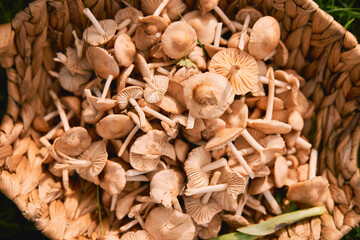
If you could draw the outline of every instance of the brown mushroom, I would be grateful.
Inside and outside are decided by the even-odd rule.
[[[221,219],[219,215],[215,215],[209,223],[205,225],[199,225],[200,229],[198,231],[198,236],[203,239],[209,239],[217,236],[221,228]]]
[[[262,16],[262,15],[259,11],[254,8],[250,6],[246,6],[246,7],[240,9],[237,14],[236,13],[235,19],[237,22],[244,23],[245,20],[248,15],[250,15],[250,18],[249,27],[252,27]]]
[[[157,103],[162,100],[168,88],[169,80],[169,78],[165,76],[161,75],[156,75],[151,79],[144,78],[144,79],[147,83],[147,85],[144,91],[144,96],[145,100],[149,103]]]
[[[183,17],[184,20],[195,29],[197,36],[199,40],[202,44],[210,44],[214,41],[215,35],[215,31],[217,24],[217,20],[211,13],[207,13],[203,15],[200,15],[200,10],[197,10],[186,13]]]
[[[82,75],[89,76],[90,74],[89,75],[90,66],[86,58],[78,57],[77,50],[73,48],[68,47],[67,49],[66,47],[66,55],[62,53],[61,52],[57,53],[57,57],[54,58],[54,61],[60,62],[65,65],[66,69],[72,73],[80,74]]]
[[[93,46],[89,46],[86,52],[86,56],[93,70],[101,77],[105,79],[107,79],[109,75],[113,75],[114,79],[115,78],[120,74],[119,66],[114,57],[108,53],[105,49],[99,47]]]
[[[82,89],[82,85],[89,81],[90,75],[75,74],[71,73],[65,66],[61,68],[59,73],[51,71],[49,71],[49,74],[53,77],[57,78],[59,81],[61,87],[67,91],[72,92],[77,94],[75,95],[81,95],[77,93],[79,89]]]
[[[134,44],[129,36],[125,34],[121,34],[116,38],[114,46],[115,52],[115,57],[121,67],[128,67],[133,63],[136,51],[135,45]]]
[[[132,25],[127,32],[127,35],[130,36],[133,34],[137,27],[139,22],[139,17],[143,17],[143,13],[135,8],[131,7],[126,7],[117,11],[114,17],[114,20],[119,24],[117,27],[118,30],[122,30],[121,29],[126,27],[130,24],[132,24]]]
[[[120,240],[153,240],[153,239],[149,233],[143,230],[139,230],[135,232],[130,231],[121,236]]]
[[[159,16],[160,14],[165,18],[169,19],[173,21],[178,19],[180,18],[179,14],[182,14],[186,9],[186,5],[180,0],[141,0],[141,5],[143,12],[147,15],[152,15]]]

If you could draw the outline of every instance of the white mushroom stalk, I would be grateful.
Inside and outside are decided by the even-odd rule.
[[[135,181],[133,182],[137,181],[144,182],[149,182],[150,180],[147,176],[143,175],[140,175],[136,176],[127,176],[126,179],[128,181]]]
[[[237,151],[243,156],[246,156],[254,153],[255,151],[255,149],[251,147],[249,148],[245,148]]]
[[[219,192],[227,190],[228,186],[228,184],[226,183],[222,184],[214,185],[210,186],[206,186],[197,188],[187,189],[185,193],[186,196],[191,196],[201,194],[216,192]]]
[[[139,116],[140,122],[140,127],[141,127],[145,126],[146,118],[144,111],[142,109],[135,99],[133,97],[129,97],[128,100],[130,104],[134,107],[137,112]]]
[[[274,72],[270,71],[272,73],[266,75],[273,75],[271,76],[267,76],[267,77],[269,80],[268,87],[269,87],[267,108],[266,111],[265,118],[263,118],[267,121],[271,121],[272,120],[273,108],[274,103],[275,87],[273,73]],[[267,72],[269,73],[269,71]]]
[[[157,73],[158,72],[164,75],[169,76],[170,75],[170,71],[169,71],[166,69],[162,67],[158,67],[157,69]]]
[[[219,16],[225,24],[226,25],[227,25],[231,32],[235,33],[236,31],[236,29],[233,23],[232,22],[221,9],[217,6],[216,7],[215,5],[214,10]]]
[[[141,175],[147,173],[145,172],[134,169],[131,169],[126,171],[126,176],[128,177],[132,177]]]
[[[69,130],[70,128],[68,120],[65,112],[58,97],[54,91],[53,90],[49,90],[49,95],[51,96],[54,101],[56,107],[59,113],[60,118],[63,124],[63,127],[65,132]]]
[[[245,37],[247,33],[247,31],[250,21],[250,14],[248,14],[245,18],[245,19],[239,42],[238,47],[240,50],[244,50],[245,46]]]
[[[106,34],[106,33],[100,25],[96,18],[95,17],[92,13],[88,8],[85,8],[83,11],[85,14],[93,24],[99,33],[100,35],[105,36]]]
[[[220,159],[205,165],[201,167],[201,170],[204,172],[209,172],[216,169],[223,167],[227,165],[227,160],[224,158],[222,158]]]
[[[138,86],[144,88],[146,88],[146,83],[143,82],[136,79],[130,78],[130,77],[126,79],[126,83],[131,85]]]
[[[140,216],[139,217],[120,227],[119,231],[121,232],[125,232],[133,227],[137,224],[139,223],[142,227],[143,228],[144,223],[142,219],[141,220],[142,222],[140,223],[138,218],[142,218]]]
[[[83,52],[84,44],[85,44],[84,40],[79,39],[75,30],[73,30],[72,33],[74,37],[75,41],[75,44],[77,52],[77,56],[80,60],[83,56]]]
[[[274,83],[276,87],[282,88],[286,88],[284,89],[290,90],[291,88],[291,86],[287,83],[286,82],[275,79],[274,78]],[[259,78],[260,82],[264,84],[268,84],[269,83],[269,79],[267,77],[263,76],[259,76]]]
[[[69,169],[71,170],[75,169],[86,168],[92,165],[92,164],[91,160],[83,159],[78,159],[70,157],[61,152],[57,152],[59,156],[63,159],[62,163],[56,166],[55,168],[60,170]]]
[[[230,149],[238,160],[239,162],[244,168],[250,177],[251,179],[255,178],[255,174],[254,173],[247,163],[246,161],[236,148],[234,144],[230,141],[227,141],[226,144]]]
[[[267,200],[271,207],[274,211],[276,215],[278,215],[282,214],[282,213],[281,209],[273,195],[271,194],[270,190],[266,190],[268,191],[263,192],[263,194],[266,200]]]
[[[216,185],[220,177],[221,173],[222,172],[216,171],[213,175],[210,181],[210,182],[209,186],[213,186]],[[203,197],[202,196],[201,203],[205,205],[206,204],[209,202],[212,192],[210,192],[206,193]]]
[[[222,28],[222,22],[218,22],[220,23],[217,23],[217,25],[215,33],[214,45],[215,47],[219,47],[220,45],[221,32]]]
[[[102,101],[104,101],[110,87],[110,85],[113,79],[113,75],[109,75],[105,83],[105,85],[102,93],[100,99]]]
[[[316,177],[317,162],[318,154],[317,150],[316,149],[312,149],[310,154],[309,167],[309,180]]]
[[[277,51],[276,47],[270,54],[263,59],[265,61],[269,60],[270,59],[274,56],[276,55]]]
[[[187,121],[186,129],[193,129],[194,127],[195,122],[195,118],[190,112],[189,110]]]
[[[44,116],[43,119],[46,121],[48,121],[59,115],[59,111],[57,110],[54,111],[49,113]]]
[[[179,201],[177,197],[173,197],[175,198],[172,200],[172,202],[174,209],[182,213],[183,211],[179,202]]]
[[[140,128],[137,124],[131,131],[128,135],[121,147],[118,153],[118,155],[120,158],[123,154],[125,150],[129,144],[132,138],[133,138]]]
[[[264,150],[264,146],[263,148],[251,135],[247,130],[248,129],[244,129],[241,133],[241,134],[245,139],[256,151],[260,153],[260,152]]]
[[[296,140],[296,146],[301,149],[309,149],[313,146],[311,144],[301,137],[298,137]]]
[[[153,16],[159,16],[166,6],[168,4],[169,0],[163,0],[159,6],[157,8],[153,14]]]
[[[160,113],[154,110],[147,106],[146,106],[142,108],[143,111],[155,117],[156,118],[157,118],[166,123],[170,126],[175,128],[176,122],[167,117]]]
[[[249,194],[247,194],[247,190],[245,190],[240,199],[238,203],[238,207],[235,213],[236,216],[241,216],[245,205],[249,197]],[[249,180],[247,177],[246,179],[246,186],[248,186],[248,182]]]
[[[41,142],[41,139],[45,139],[48,140],[52,138],[56,132],[56,131],[62,127],[63,127],[63,122],[59,122],[56,126],[49,131],[42,137],[40,139]],[[76,113],[72,110],[70,110],[67,115],[67,119],[71,119],[75,114]],[[56,112],[58,112],[57,110]],[[45,144],[44,145],[45,147]]]
[[[135,32],[138,26],[138,24],[132,24],[130,28],[128,30],[126,34],[130,36],[132,36]]]
[[[126,18],[126,19],[119,24],[118,23],[117,30],[120,30],[127,27],[132,21],[130,18]]]

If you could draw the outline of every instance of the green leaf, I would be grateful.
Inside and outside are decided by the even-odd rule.
[[[190,59],[184,58],[180,60],[177,64],[179,66],[189,68],[195,68],[197,67],[196,64],[193,63]]]
[[[250,235],[243,233],[238,232],[234,232],[234,233],[225,234],[211,239],[212,240],[254,240],[258,238],[257,236]]]
[[[347,22],[344,27],[346,29],[348,29],[350,25],[355,19],[353,18]]]
[[[305,218],[321,215],[325,212],[325,208],[322,206],[316,207],[308,209],[302,210],[297,211],[280,215],[268,220],[263,222],[259,224],[251,225],[242,228],[238,228],[237,231],[250,235],[263,236],[271,234],[280,229],[295,222],[299,221]]]

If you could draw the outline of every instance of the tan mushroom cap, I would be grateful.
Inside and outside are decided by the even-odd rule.
[[[168,209],[164,207],[157,207],[151,211],[146,219],[144,229],[151,234],[154,239],[159,240],[169,240],[173,239],[182,240],[192,240],[195,236],[195,227],[189,215],[177,211],[173,209]]]
[[[199,1],[200,11],[201,15],[203,15],[208,12],[214,9],[218,4],[219,0],[201,0]]]
[[[274,56],[273,59],[274,63],[280,67],[284,67],[287,63],[289,58],[289,53],[287,48],[285,44],[280,40],[278,45],[277,48],[277,52]]]
[[[288,74],[287,72],[280,70],[278,70],[274,72],[274,76],[281,81],[287,82],[290,86],[290,90],[285,91],[279,94],[276,95],[285,102],[284,103],[284,104],[287,109],[292,110],[296,109],[297,108],[299,104],[303,104],[303,103],[299,101],[298,97],[299,93],[300,83],[298,78],[292,74]]]
[[[171,169],[167,169],[157,172],[152,178],[150,185],[150,196],[152,196],[156,203],[163,204],[167,208],[171,208],[173,204],[173,199],[177,197],[180,193],[184,185],[184,176],[178,171]]]
[[[144,126],[140,127],[140,120],[137,114],[131,111],[127,112],[127,114],[137,126],[139,126],[142,131],[147,132],[153,129],[152,126],[146,118],[146,120]]]
[[[248,117],[248,106],[241,100],[235,100],[230,107],[232,113],[225,112],[221,117],[226,123],[226,127],[231,128],[246,128]]]
[[[147,232],[143,230],[139,230],[135,232],[128,232],[121,236],[120,240],[153,240],[152,236]]]
[[[228,109],[230,105],[234,100],[234,94],[231,86],[225,77],[215,73],[206,72],[206,73],[191,76],[184,84],[184,94],[186,105],[192,115],[197,118],[209,119],[214,118],[218,118]]]
[[[79,98],[75,96],[64,96],[60,98],[61,103],[69,110],[73,110],[78,117],[82,116],[81,115],[81,102],[80,98]]]
[[[92,141],[92,140],[86,129],[81,127],[74,127],[67,131],[54,141],[54,149],[57,151],[67,155],[71,157],[74,157],[79,155],[85,151],[90,145]]]
[[[126,34],[120,34],[115,41],[114,47],[115,51],[115,57],[121,67],[128,67],[133,63],[136,51],[135,44],[132,42],[131,37]]]
[[[166,5],[166,6],[162,12],[166,12],[167,17],[172,21],[177,20],[180,18],[180,14],[181,14],[185,11],[187,7],[186,6],[182,0],[170,0]],[[160,4],[164,1],[162,0],[141,0],[141,7],[143,12],[147,15],[152,15]]]
[[[207,13],[203,15],[200,15],[200,11],[199,10],[195,10],[187,13],[183,16],[187,23],[193,27],[196,32],[198,38],[202,44],[211,44],[214,40],[215,36],[215,32],[217,25],[217,19],[211,13]]]
[[[100,120],[96,125],[96,131],[98,135],[105,139],[109,139],[122,138],[129,134],[132,129],[133,129],[134,125],[134,124],[131,119],[127,115],[121,114],[113,114],[105,117]]]
[[[169,23],[170,22],[166,19],[158,16],[148,16],[140,18],[141,27],[142,26],[147,34],[152,35],[157,34],[155,33],[161,32],[161,33],[168,27]]]
[[[207,227],[203,226],[200,226],[200,230],[198,232],[198,236],[203,239],[209,239],[217,236],[221,228],[221,219],[219,215],[218,214],[214,216],[210,222]]]
[[[195,198],[191,197],[183,196],[184,203],[187,214],[191,216],[195,223],[200,224],[206,224],[210,222],[216,214],[223,210],[215,200],[210,198],[209,202],[205,204],[202,203],[202,199],[200,198]]]
[[[189,154],[187,159],[185,160],[184,165],[184,169],[186,173],[188,180],[187,184],[187,188],[191,189],[192,188],[197,188],[201,187],[206,186],[209,184],[209,173],[201,170],[201,167],[210,163],[211,163],[211,157],[210,152],[206,151],[205,150],[204,145],[200,147],[194,148]]]
[[[75,48],[71,48],[70,47],[66,48],[66,54],[67,60],[65,65],[68,70],[74,73],[80,74],[83,75],[89,75],[90,66],[86,58],[83,58],[79,59],[77,55],[77,51]]]
[[[258,74],[258,65],[255,59],[249,54],[239,49],[232,48],[228,48],[220,51],[215,54],[212,58],[209,65],[209,71],[219,74],[226,77],[230,82],[236,95],[243,95],[251,91],[255,88],[259,81]]]
[[[249,41],[248,46],[249,53],[257,59],[262,59],[270,55],[276,48],[279,42],[280,38],[280,26],[278,21],[274,18],[270,16],[266,16],[259,19],[253,26]]]
[[[163,34],[161,39],[162,45],[164,51],[167,56],[174,59],[178,59],[182,58],[193,50],[197,44],[197,36],[195,31],[188,23],[184,22],[174,22],[168,26]]]
[[[288,173],[288,169],[287,160],[282,156],[278,156],[275,161],[274,168],[274,181],[277,188],[280,188],[284,186],[287,178]]]
[[[146,171],[146,172],[154,170],[160,161],[160,157],[163,156],[169,157],[171,159],[175,160],[176,156],[174,147],[167,141],[168,137],[164,131],[154,130],[149,131],[148,133],[140,137],[138,137],[130,149],[130,163],[133,168],[140,171]]]
[[[162,75],[155,75],[154,78],[147,80],[152,84],[150,85],[148,84],[144,91],[144,96],[145,100],[149,103],[157,103],[162,100],[168,88],[169,82],[169,77]]]
[[[242,226],[246,226],[250,225],[250,224],[246,218],[242,216],[229,214],[222,214],[221,216],[221,220],[225,222],[229,225],[233,227],[238,228]]]
[[[119,66],[117,62],[113,56],[108,53],[105,49],[99,47],[91,46],[87,49],[86,54],[87,58],[93,70],[102,78],[107,79],[109,75],[113,75],[113,78],[116,78],[120,73]]]
[[[143,94],[143,90],[141,87],[135,86],[131,86],[123,89],[116,95],[116,99],[119,105],[120,109],[124,109],[128,106],[129,102],[129,100],[127,100],[131,97],[135,99],[137,99],[141,98]]]
[[[250,20],[249,25],[250,29],[255,23],[256,22],[263,16],[259,11],[254,8],[250,6],[246,6],[246,7],[240,9],[237,14],[236,13],[235,19],[237,22],[244,23],[245,19],[247,15],[250,15]]]
[[[210,44],[204,44],[204,47],[209,56],[210,57],[212,58],[216,53],[224,49],[227,49],[223,47],[217,47]]]
[[[67,91],[75,93],[81,86],[82,85],[88,82],[90,77],[89,75],[75,74],[71,73],[65,66],[61,68],[59,74],[59,82],[61,87]]]
[[[248,194],[251,195],[255,195],[260,194],[266,191],[271,189],[274,185],[274,182],[272,177],[264,176],[266,177],[257,178],[253,179],[250,184],[248,190]]]
[[[114,19],[117,23],[121,23],[123,21],[127,19],[130,19],[132,23],[133,23],[137,24],[139,21],[139,17],[143,16],[143,13],[135,8],[133,7],[128,7],[121,9],[115,13]]]
[[[135,33],[134,42],[137,49],[144,51],[149,49],[155,45],[156,44],[160,42],[161,38],[161,34],[156,34],[150,35],[147,33],[142,25],[141,25],[139,26],[138,26],[136,31]]]
[[[205,146],[205,150],[207,151],[220,149],[221,148],[225,146],[227,141],[233,141],[240,135],[243,130],[242,128],[224,128],[217,132],[217,133],[213,138],[209,140]]]
[[[261,119],[248,119],[247,123],[249,127],[255,128],[256,129],[264,133],[265,134],[284,134],[289,133],[292,129],[291,125],[290,125],[286,123],[275,120],[268,121]]]
[[[107,161],[103,170],[100,176],[99,177],[100,183],[100,187],[110,194],[112,196],[118,194],[124,189],[126,182],[125,170],[122,167],[119,163],[112,161]]]
[[[168,112],[174,114],[180,114],[187,110],[185,106],[184,106],[180,103],[174,98],[168,95],[164,95],[160,101],[156,103],[156,105],[166,112]]]
[[[196,143],[202,140],[202,136],[201,132],[206,129],[205,123],[204,123],[203,119],[199,118],[197,118],[195,119],[194,128],[192,129],[186,129],[186,127],[185,126],[181,126],[181,129],[184,136],[187,140],[193,143]]]
[[[87,96],[87,98],[90,102],[93,107],[98,111],[101,112],[106,111],[113,108],[117,105],[117,101],[112,99],[106,98],[103,100],[102,100],[97,97],[90,95],[92,96]]]
[[[226,127],[226,122],[223,120],[219,118],[215,118],[217,119],[204,119],[204,124],[205,122],[206,129],[201,132],[202,137],[207,140],[208,140],[215,136],[218,131]]]
[[[290,185],[287,193],[287,197],[289,200],[296,201],[308,204],[313,206],[322,205],[328,199],[329,195],[329,184],[328,180],[320,176],[311,179],[303,182],[300,182]]]
[[[117,22],[114,20],[110,19],[106,19],[104,20],[100,20],[99,23],[102,28],[105,32],[107,34],[103,35],[99,34],[98,30],[96,29],[94,25],[91,26],[85,29],[83,33],[83,37],[85,41],[94,46],[103,45],[110,41],[113,37],[115,34],[117,26]]]

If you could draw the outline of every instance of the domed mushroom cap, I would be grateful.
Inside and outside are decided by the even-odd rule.
[[[130,19],[132,23],[138,23],[139,21],[139,17],[144,15],[143,14],[143,13],[135,8],[133,7],[128,7],[121,9],[115,14],[114,19],[117,23],[121,23],[123,21],[127,19]]]
[[[212,199],[210,199],[208,203],[204,204],[202,202],[201,198],[197,198],[189,197],[184,196],[183,198],[185,206],[186,211],[192,218],[197,224],[206,224],[210,222],[216,214],[223,210],[219,205],[219,204]]]
[[[218,4],[219,0],[200,0],[199,3],[200,11],[201,15],[203,15],[208,12],[214,9]]]
[[[187,160],[184,163],[184,169],[186,173],[188,180],[187,184],[187,188],[191,189],[192,188],[197,188],[201,187],[206,186],[209,184],[209,173],[206,172],[201,170],[201,167],[210,163],[211,163],[211,157],[210,152],[205,151],[205,149],[203,146],[195,148],[189,153]]]
[[[184,183],[184,178],[182,174],[178,171],[171,169],[167,169],[157,172],[152,178],[150,185],[150,195],[152,196],[156,203],[161,203],[167,208],[171,208],[173,199],[179,195],[183,187]]]
[[[197,36],[195,31],[188,23],[184,22],[174,22],[168,26],[163,34],[161,39],[162,45],[164,51],[167,56],[174,59],[178,59],[182,58],[187,54],[191,52],[196,46]]]
[[[116,99],[119,105],[120,109],[122,109],[126,108],[129,103],[129,98],[131,97],[135,99],[137,99],[141,98],[143,94],[143,90],[141,87],[135,86],[131,86],[123,89],[116,95]]]
[[[85,29],[83,33],[83,37],[85,41],[89,43],[91,45],[96,46],[105,44],[111,40],[115,34],[117,26],[117,22],[111,19],[100,20],[99,23],[100,25],[105,32],[106,33],[105,35],[101,35],[95,27],[94,25],[91,26]]]
[[[140,137],[138,137],[130,149],[130,163],[133,168],[140,171],[151,171],[155,169],[159,162],[162,155],[166,156],[174,160],[176,159],[175,148],[167,141],[168,137],[164,131],[154,130],[150,130],[148,133]]]
[[[280,26],[277,20],[270,16],[266,16],[259,19],[253,26],[249,41],[248,46],[249,53],[257,59],[262,59],[270,55],[277,46],[279,42],[280,38]]]
[[[103,171],[99,177],[100,181],[100,187],[113,196],[114,195],[118,194],[124,189],[126,182],[125,170],[122,167],[119,163],[111,161],[106,161],[105,167],[104,167]]]
[[[200,226],[200,230],[198,232],[198,236],[203,239],[209,239],[217,236],[221,228],[221,219],[219,215],[218,214],[214,216],[210,222],[207,227],[203,226]]]
[[[233,141],[240,135],[243,130],[242,128],[224,128],[217,132],[217,133],[213,138],[209,140],[205,146],[205,150],[208,151],[219,149],[226,145],[226,142],[229,141]]]
[[[140,18],[141,27],[143,27],[146,33],[150,35],[153,35],[159,32],[161,33],[168,27],[169,23],[170,22],[166,19],[162,17],[156,16],[151,16],[153,15],[149,16],[148,16]]]
[[[207,13],[204,15],[200,15],[200,10],[196,10],[191,12],[187,13],[183,16],[187,23],[193,27],[196,32],[198,38],[202,44],[211,44],[214,40],[215,36],[215,32],[217,25],[217,19],[211,13]]]
[[[120,240],[153,240],[152,236],[147,232],[143,230],[139,230],[135,232],[128,232],[121,236]]]
[[[59,82],[61,87],[67,91],[75,93],[80,87],[81,89],[81,85],[85,84],[89,80],[90,76],[89,75],[75,74],[71,73],[64,65],[60,70],[59,75]]]
[[[219,74],[226,77],[230,82],[236,95],[243,95],[252,90],[253,90],[258,83],[259,80],[258,75],[258,65],[255,59],[249,54],[239,49],[232,48],[228,48],[220,51],[215,54],[212,58],[209,65],[209,71]]]
[[[115,51],[115,55],[116,59],[121,67],[128,67],[133,63],[136,51],[135,45],[127,34],[120,34],[117,38],[114,45]]]
[[[250,6],[247,6],[243,8],[239,10],[240,11],[236,14],[235,19],[237,22],[244,23],[245,19],[247,15],[250,15],[250,20],[249,25],[250,29],[255,23],[256,22],[263,16],[259,11],[254,8]]]
[[[288,167],[287,160],[282,156],[278,156],[275,161],[274,168],[274,181],[277,188],[280,188],[284,186],[287,178],[288,172]]]
[[[144,91],[144,96],[145,100],[149,103],[157,103],[162,100],[168,88],[169,83],[169,79],[167,76],[161,75],[155,75],[153,79],[147,80],[150,82],[150,86],[148,83]]]
[[[129,116],[122,114],[113,114],[105,117],[99,121],[96,125],[96,130],[99,136],[100,136],[105,139],[111,139],[120,138],[124,137],[130,133],[134,126],[134,124]]]
[[[272,177],[271,177],[265,176],[267,177],[257,178],[253,179],[250,184],[248,190],[248,194],[251,195],[256,195],[264,192],[271,189],[274,185],[274,182]]]
[[[67,60],[65,65],[68,70],[74,73],[85,75],[90,75],[88,71],[90,68],[90,66],[86,58],[81,58],[80,60],[77,54],[77,50],[75,48],[71,48],[69,47],[67,48],[66,49],[66,54]]]
[[[172,239],[183,240],[192,240],[195,235],[195,228],[194,224],[191,219],[191,217],[187,214],[182,213],[173,209],[168,209],[164,207],[157,207],[152,210],[149,214],[145,222],[144,229],[151,234],[154,239],[161,240],[168,240]]]
[[[118,64],[113,56],[108,53],[105,49],[98,47],[91,46],[87,49],[86,54],[87,58],[93,70],[101,77],[105,79],[107,79],[109,75],[113,75],[113,78],[116,78],[120,73],[119,65]]]
[[[187,107],[193,116],[197,118],[207,119],[216,118],[220,117],[229,107],[234,100],[234,94],[231,86],[225,77],[215,73],[206,72],[206,73],[191,76],[184,84],[184,94],[185,100]]]
[[[86,95],[87,99],[96,110],[100,112],[106,111],[113,108],[117,105],[117,101],[112,99],[106,98],[103,100],[102,100],[97,97],[90,95]]]
[[[259,119],[248,119],[247,124],[248,126],[256,129],[264,133],[265,134],[285,134],[290,132],[292,128],[289,124],[275,120],[265,121],[267,120]]]
[[[170,0],[166,5],[165,9],[162,11],[166,11],[168,18],[173,21],[177,20],[180,18],[179,14],[181,14],[185,11],[187,7],[186,6],[182,0]],[[160,4],[164,1],[162,0],[141,0],[141,7],[143,12],[147,15],[152,15]]]
[[[90,145],[92,141],[92,140],[86,129],[81,127],[74,127],[67,131],[59,137],[54,141],[54,149],[57,151],[67,155],[71,157],[74,157],[79,155],[87,149]]]
[[[161,40],[161,34],[159,33],[151,35],[150,35],[147,33],[142,25],[138,26],[136,31],[135,33],[134,42],[137,49],[144,51],[149,49],[156,44]]]
[[[248,106],[241,100],[235,100],[230,107],[232,113],[225,112],[221,117],[226,123],[226,127],[233,128],[246,128],[248,117]]]

